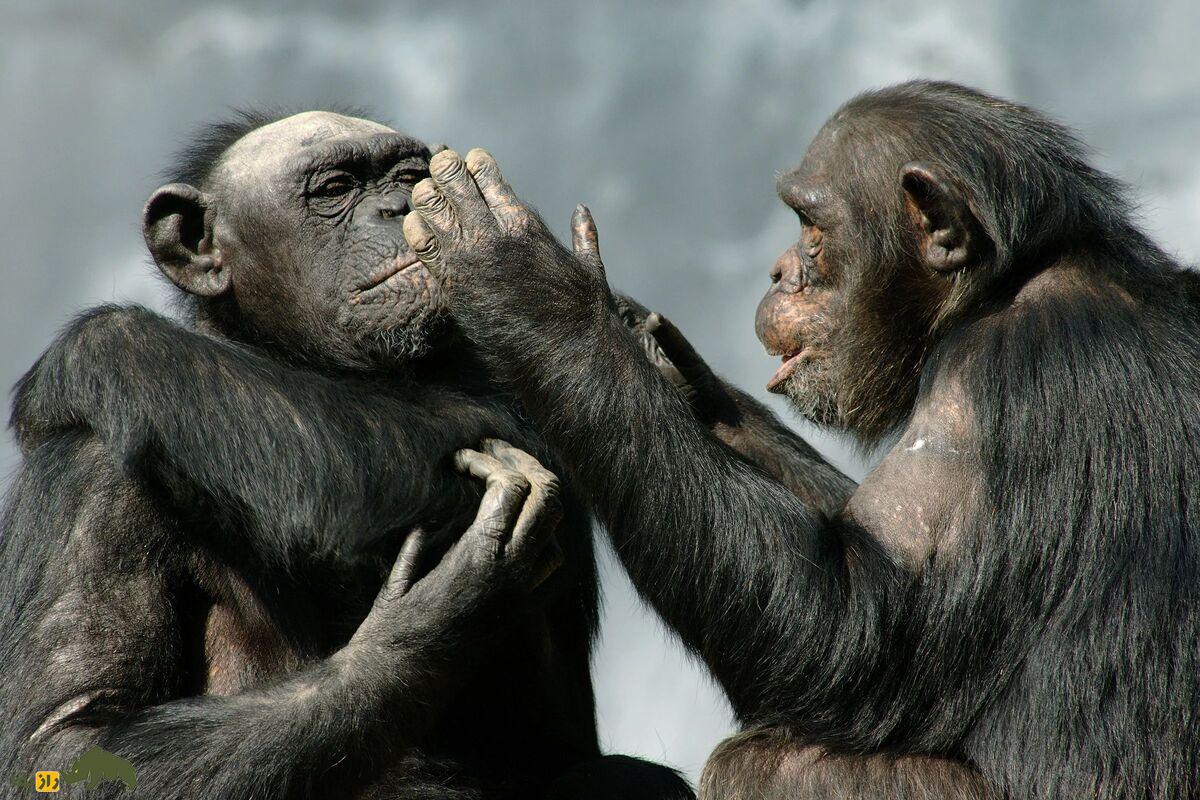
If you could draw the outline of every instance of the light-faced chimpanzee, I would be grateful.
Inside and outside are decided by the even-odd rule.
[[[96,744],[133,763],[141,792],[154,798],[307,797],[690,797],[686,783],[667,768],[599,753],[588,663],[599,601],[587,514],[533,457],[490,436],[539,454],[543,445],[444,319],[445,295],[406,244],[401,229],[414,184],[428,174],[429,148],[380,124],[342,115],[312,111],[276,120],[253,115],[209,129],[185,155],[176,181],[154,192],[144,211],[144,235],[155,262],[185,299],[186,325],[135,307],[94,309],[68,328],[18,386],[13,422],[25,456],[5,510],[0,592],[7,609],[0,630],[0,767],[15,775],[60,768]]]
[[[777,261],[756,321],[760,339],[783,363],[769,384],[815,421],[848,430],[868,444],[896,437],[880,463],[856,488],[719,383],[660,320],[632,313],[634,328],[654,338],[655,360],[686,380],[697,416],[627,332],[607,287],[587,210],[577,210],[572,255],[510,190],[486,152],[439,153],[416,188],[404,231],[415,250],[452,291],[454,313],[493,366],[516,382],[524,403],[607,528],[635,584],[720,681],[747,730],[721,746],[707,765],[700,792],[707,797],[993,797],[1192,798],[1200,795],[1200,467],[1200,282],[1140,232],[1116,181],[1088,165],[1082,146],[1064,128],[1030,109],[953,85],[918,82],[861,95],[837,112],[819,133],[801,164],[778,179],[779,196],[799,217],[801,236]]]

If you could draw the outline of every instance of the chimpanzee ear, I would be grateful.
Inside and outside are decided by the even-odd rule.
[[[938,272],[951,272],[971,267],[980,260],[988,246],[986,235],[970,207],[969,202],[957,185],[937,167],[926,162],[914,161],[904,165],[900,172],[900,181],[905,194],[906,207],[919,232],[918,254],[927,267]]]
[[[143,212],[143,234],[149,250],[160,270],[179,288],[191,294],[206,297],[217,297],[228,292],[232,284],[230,272],[224,265],[221,253],[214,247],[212,232],[213,207],[211,197],[188,184],[176,183],[160,187],[149,198]]]

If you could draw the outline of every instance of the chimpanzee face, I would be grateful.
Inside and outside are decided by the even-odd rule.
[[[846,221],[846,212],[837,195],[837,188],[828,170],[828,142],[819,135],[800,166],[780,176],[777,187],[780,199],[796,213],[800,224],[799,238],[776,261],[770,272],[771,285],[759,305],[756,317],[756,332],[770,354],[782,357],[782,364],[766,386],[771,392],[786,394],[803,414],[818,424],[840,425],[838,389],[839,379],[836,360],[845,308],[845,254],[841,237]]]
[[[874,442],[903,420],[915,397],[923,362],[937,338],[940,324],[969,307],[973,273],[990,258],[991,246],[961,184],[945,167],[929,159],[919,135],[893,136],[881,139],[871,125],[856,125],[852,116],[840,112],[819,132],[799,166],[779,177],[778,195],[800,220],[800,238],[780,256],[771,272],[772,285],[758,307],[756,333],[768,351],[784,361],[768,385],[770,391],[786,394],[800,412],[816,423],[851,431],[866,443]]]
[[[233,145],[221,159],[201,192],[176,184],[159,190],[147,206],[147,240],[164,272],[185,291],[204,297],[231,300],[240,323],[257,337],[310,354],[354,365],[382,359],[408,358],[421,353],[447,306],[438,284],[408,247],[401,230],[414,184],[428,175],[429,148],[425,144],[374,122],[323,112],[306,112],[257,129]],[[182,198],[199,207],[202,222],[184,218],[170,226],[162,224]]]

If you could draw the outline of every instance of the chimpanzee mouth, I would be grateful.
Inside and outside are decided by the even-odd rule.
[[[812,348],[806,347],[799,351],[781,356],[782,364],[765,386],[768,391],[774,393],[782,393],[783,386],[801,365],[805,361],[813,354]]]
[[[369,278],[368,282],[359,288],[358,292],[367,292],[380,287],[399,274],[419,267],[421,263],[419,257],[411,251],[402,253]]]

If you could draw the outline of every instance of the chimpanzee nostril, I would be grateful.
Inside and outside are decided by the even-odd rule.
[[[801,290],[803,270],[795,245],[784,251],[771,267],[770,274],[772,285],[772,291],[790,293]]]
[[[393,203],[384,203],[380,205],[378,211],[380,216],[385,219],[391,219],[404,216],[409,209],[408,201],[400,201]]]

